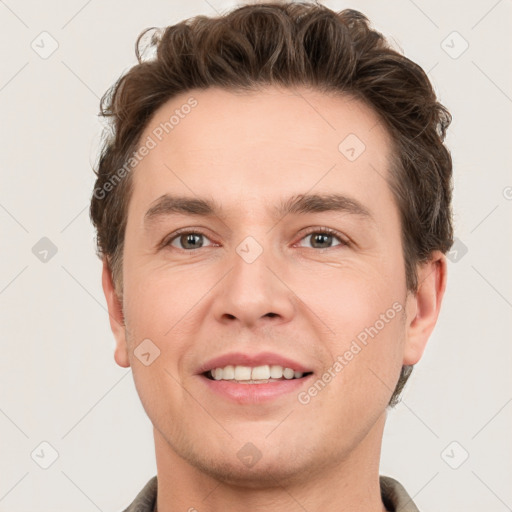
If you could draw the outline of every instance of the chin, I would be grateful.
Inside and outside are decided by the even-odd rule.
[[[286,484],[307,480],[317,464],[310,456],[313,452],[304,448],[302,441],[290,435],[286,443],[286,436],[278,436],[276,432],[266,439],[259,432],[252,435],[237,435],[229,439],[217,440],[213,437],[192,438],[188,437],[174,438],[175,443],[169,443],[178,456],[188,462],[191,467],[219,482],[232,486],[251,489],[281,487]],[[276,439],[271,439],[274,434]]]
[[[199,470],[216,480],[228,485],[237,487],[250,489],[271,488],[280,488],[284,485],[288,485],[295,481],[307,479],[308,470],[299,463],[295,458],[291,457],[287,460],[281,456],[277,457],[272,457],[272,460],[266,460],[262,457],[254,466],[250,467],[244,465],[237,457],[233,458],[229,458],[225,456],[222,460],[205,460],[203,457],[188,461]]]

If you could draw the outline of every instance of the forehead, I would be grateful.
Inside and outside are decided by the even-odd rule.
[[[211,195],[229,200],[230,195],[246,202],[274,196],[284,189],[294,192],[305,192],[314,188],[326,192],[336,188],[361,189],[359,195],[384,185],[389,166],[390,138],[375,112],[359,100],[347,95],[336,95],[303,88],[288,89],[269,87],[256,92],[232,91],[215,88],[187,92],[173,98],[157,110],[141,135],[141,143],[152,147],[137,165],[134,174],[134,195],[146,204],[165,193],[177,189],[189,195]]]

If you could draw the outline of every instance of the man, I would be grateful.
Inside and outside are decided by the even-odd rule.
[[[391,49],[360,12],[347,10],[337,14],[321,5],[271,3],[241,7],[219,18],[197,17],[154,34],[151,43],[158,52],[131,69],[102,100],[102,114],[112,118],[112,134],[104,141],[91,207],[103,269],[103,285],[116,344],[115,360],[121,367],[131,367],[139,397],[154,427],[157,472],[126,511],[366,511],[416,511],[415,505],[398,481],[379,475],[379,458],[387,408],[396,402],[414,364],[418,362],[437,320],[446,283],[446,252],[452,244],[451,205],[451,158],[442,141],[451,116],[438,101],[422,68]]]

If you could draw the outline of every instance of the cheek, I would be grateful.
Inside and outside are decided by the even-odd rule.
[[[372,325],[391,308],[390,317],[400,309],[406,307],[403,302],[406,295],[405,272],[400,256],[386,260],[380,256],[363,259],[348,258],[336,267],[331,265],[323,267],[306,265],[302,268],[297,268],[287,276],[298,296],[340,337],[354,336],[359,332]],[[399,306],[392,307],[398,302]],[[298,280],[295,276],[301,276]]]
[[[373,385],[393,386],[401,367],[405,333],[403,320],[406,292],[404,267],[401,258],[393,258],[368,261],[367,265],[355,265],[331,270],[321,276],[317,274],[315,279],[308,279],[296,288],[298,294],[315,313],[319,329],[323,331],[328,328],[324,339],[328,360],[333,361],[342,358],[344,378],[340,379],[353,389],[359,387],[367,391]],[[380,384],[379,379],[383,380],[385,384]],[[384,387],[383,392],[388,393]]]
[[[214,284],[203,279],[207,277],[204,272],[191,272],[187,270],[143,268],[134,266],[125,283],[125,312],[126,322],[134,348],[143,340],[148,338],[152,340],[161,351],[165,351],[165,356],[179,362],[177,355],[181,352],[182,347],[199,327],[196,316],[201,309],[201,302],[207,292]]]
[[[182,404],[185,399],[182,388],[178,383],[181,374],[180,369],[189,348],[187,340],[193,339],[193,329],[197,329],[197,321],[193,322],[194,305],[200,300],[201,294],[181,273],[161,273],[134,267],[125,283],[125,314],[129,354],[135,385],[148,416],[160,424],[159,418],[170,414],[171,404]],[[142,354],[149,352],[149,365],[144,363]]]
[[[369,293],[363,293],[359,296],[354,295],[351,310],[351,317],[346,317],[347,335],[342,341],[345,351],[343,355],[345,360],[351,359],[347,364],[344,377],[356,396],[368,403],[373,401],[377,404],[386,405],[396,384],[402,364],[405,335],[403,317],[405,306],[399,290],[393,290],[391,286],[377,293],[374,289]]]

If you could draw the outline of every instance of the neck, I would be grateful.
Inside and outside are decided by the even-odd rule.
[[[157,498],[157,512],[174,512],[178,511],[201,512],[221,512],[239,510],[247,512],[261,512],[271,510],[275,512],[315,511],[330,512],[351,512],[355,510],[363,512],[386,512],[382,502],[379,481],[379,465],[381,446],[385,417],[385,412],[371,430],[352,452],[345,457],[329,465],[320,465],[318,469],[307,474],[302,474],[286,481],[277,481],[273,484],[263,488],[219,480],[190,464],[175,452],[158,430],[154,429],[158,481]]]

